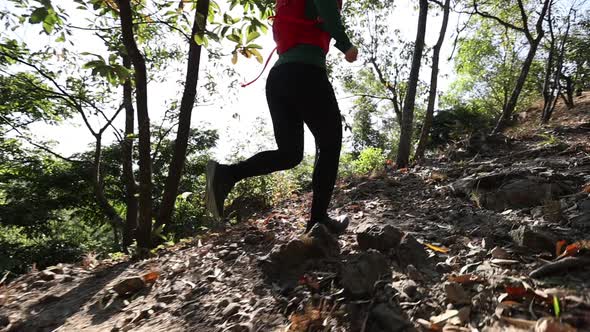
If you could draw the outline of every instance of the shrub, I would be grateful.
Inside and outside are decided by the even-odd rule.
[[[386,162],[386,156],[380,148],[369,147],[361,151],[359,157],[354,161],[352,163],[354,173],[359,174],[367,174],[374,171],[379,171],[383,169]]]

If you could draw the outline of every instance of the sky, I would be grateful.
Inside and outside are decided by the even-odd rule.
[[[274,148],[271,122],[266,103],[264,88],[268,70],[279,56],[275,54],[271,60],[269,67],[257,82],[245,88],[238,87],[231,91],[222,91],[221,97],[212,104],[200,106],[194,109],[191,123],[192,127],[204,127],[218,129],[220,136],[217,148],[214,152],[218,160],[229,160],[239,144],[239,154],[246,156],[264,148]],[[56,142],[53,148],[56,152],[66,155],[87,150],[94,138],[83,125],[79,117],[75,117],[66,123],[55,126],[39,124],[32,128],[34,133],[40,138]],[[148,84],[148,94],[151,123],[159,123],[165,109],[165,102],[176,97],[180,99],[178,81],[184,74],[177,76],[173,70],[165,82]],[[390,23],[401,31],[402,37],[406,40],[414,40],[416,32],[417,12],[412,0],[396,1],[395,15]],[[450,53],[452,37],[458,18],[454,14],[450,19],[447,35],[441,58],[439,87],[444,91],[452,77],[452,67],[446,62]],[[101,41],[87,31],[76,31],[72,39],[77,50],[101,54],[105,54]],[[258,75],[263,66],[254,60],[241,57],[234,68],[241,77],[242,82],[248,81]],[[32,28],[18,29],[14,32],[16,38],[31,45],[41,45],[51,40],[47,36],[38,34],[38,26]],[[438,37],[441,17],[430,14],[427,29],[426,44],[432,46]],[[74,23],[83,24],[83,18],[73,6],[73,2],[68,0],[53,0],[55,4],[65,8]],[[256,41],[265,48],[261,52],[266,60],[274,46],[270,32]],[[342,113],[348,114],[352,105],[350,99],[337,88],[337,95]],[[306,127],[305,144],[305,153],[314,153],[315,149],[312,137]],[[210,69],[212,65],[205,56],[201,61],[202,78],[204,70]],[[358,63],[349,64],[343,61],[344,70],[357,70],[362,65]],[[427,80],[430,74],[428,66],[422,66],[421,77]],[[260,118],[265,123],[264,130],[268,133],[262,136],[258,130]],[[332,47],[329,56],[344,57],[339,51]],[[115,123],[119,128],[123,127],[124,116],[120,116]],[[111,133],[104,138],[106,142],[115,139]],[[228,56],[221,59],[229,65],[231,60]],[[198,94],[206,93],[205,89],[199,89]],[[0,5],[0,10],[5,10],[5,5]],[[182,62],[181,69],[186,65]],[[233,114],[240,114],[237,118]]]

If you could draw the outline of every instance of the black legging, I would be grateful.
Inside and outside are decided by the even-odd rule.
[[[310,220],[318,221],[325,217],[332,194],[337,174],[342,138],[342,129],[341,116],[332,86],[328,79],[325,69],[313,65],[294,63],[286,63],[271,69],[266,84],[266,94],[274,129],[274,133],[278,149],[273,151],[267,151],[261,152],[242,162],[230,166],[230,171],[236,181],[249,177],[266,174],[295,167],[302,161],[304,149],[304,122],[308,127],[316,140],[316,156],[312,181],[313,197]]]

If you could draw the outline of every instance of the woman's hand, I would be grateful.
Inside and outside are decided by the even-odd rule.
[[[350,62],[351,63],[357,60],[358,52],[358,51],[357,47],[353,46],[346,51],[345,56],[346,61]]]

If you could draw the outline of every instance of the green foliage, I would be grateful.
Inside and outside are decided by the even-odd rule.
[[[384,169],[386,162],[387,158],[382,149],[369,147],[365,149],[360,153],[358,158],[352,162],[353,171],[358,174],[367,174],[376,171],[380,171]]]
[[[79,261],[83,254],[90,252],[101,254],[113,251],[112,243],[112,236],[109,232],[109,226],[98,226],[68,217],[66,221],[57,221],[49,222],[43,234],[33,235],[25,228],[16,226],[0,226],[0,266],[0,274],[10,271],[15,274],[24,273],[34,265],[40,269],[59,263],[73,263]]]

